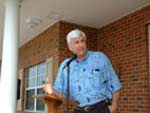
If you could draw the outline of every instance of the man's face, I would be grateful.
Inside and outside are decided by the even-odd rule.
[[[81,36],[82,37],[76,38],[71,39],[71,41],[68,46],[70,51],[71,51],[75,54],[80,57],[81,55],[83,57],[86,53],[87,49],[86,44],[86,38],[85,38]]]

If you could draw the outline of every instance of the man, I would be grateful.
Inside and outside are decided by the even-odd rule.
[[[68,47],[70,51],[76,55],[77,55],[77,58],[73,60],[72,61],[69,66],[70,66],[70,96],[69,98],[73,100],[78,101],[79,103],[78,108],[77,106],[74,112],[75,113],[116,113],[119,96],[121,85],[117,76],[114,71],[110,62],[106,56],[101,52],[96,52],[90,51],[87,49],[86,42],[86,37],[85,33],[77,29],[76,29],[67,34],[67,39]],[[65,97],[66,97],[67,93],[67,69],[65,66],[67,62],[68,62],[70,58],[68,58],[62,62],[59,68],[56,80],[53,88],[51,84],[52,83],[47,82],[44,87],[45,92],[49,94],[55,94],[59,96],[62,92]],[[111,106],[108,106],[108,100],[109,100],[112,99],[112,101]]]

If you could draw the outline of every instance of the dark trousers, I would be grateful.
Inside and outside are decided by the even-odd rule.
[[[74,113],[110,113],[110,111],[108,107],[108,105],[104,105],[103,107],[94,109],[90,111],[86,112],[87,111],[79,110],[75,109]]]

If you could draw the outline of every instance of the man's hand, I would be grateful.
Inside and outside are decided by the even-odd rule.
[[[110,108],[109,109],[111,113],[116,113],[117,109],[118,108],[112,105],[108,107]]]
[[[44,85],[43,89],[45,92],[45,93],[49,94],[53,94],[54,93],[52,84],[51,83],[49,79],[48,80],[48,76],[46,79],[46,83]]]
[[[120,95],[120,91],[116,91],[118,92],[113,93],[112,103],[110,107],[109,105],[109,109],[111,113],[116,113],[117,112],[117,108]]]

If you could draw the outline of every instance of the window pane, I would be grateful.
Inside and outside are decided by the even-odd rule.
[[[35,87],[35,82],[36,82],[35,78],[29,78],[27,81],[27,88],[31,87]]]
[[[41,63],[43,64],[39,64],[37,70],[38,68],[38,75],[37,82],[37,86],[39,86],[43,85],[43,82],[44,84],[46,77],[45,79],[46,75],[46,63]]]
[[[32,97],[34,94],[34,90],[30,90],[26,91],[26,104],[25,108],[28,110],[34,110],[34,98]]]
[[[37,108],[36,106],[37,110],[38,111],[44,111],[44,105],[43,101],[39,100],[37,100]],[[43,94],[44,93],[42,88],[41,88],[37,90],[37,94]]]
[[[32,67],[29,69],[29,71],[27,81],[27,88],[31,87],[35,87],[36,83],[35,85],[36,81],[36,73],[37,69],[36,71],[36,66]]]
[[[29,68],[29,77],[35,76],[36,74],[36,66]]]
[[[44,84],[42,83],[44,83],[46,79],[46,75],[44,74],[42,74],[38,76],[37,81],[37,86],[40,86]]]
[[[39,64],[38,67],[38,74],[42,74],[45,73],[46,69],[46,63],[41,63],[43,64]]]

